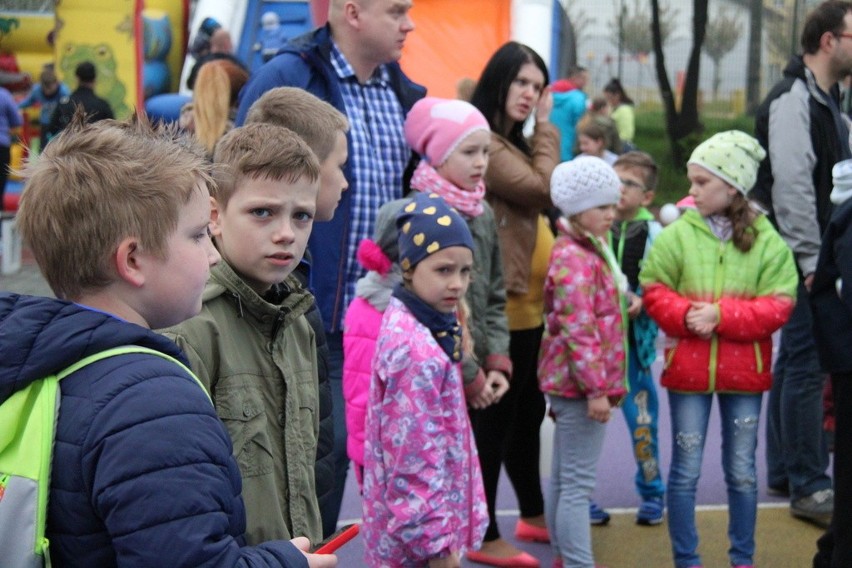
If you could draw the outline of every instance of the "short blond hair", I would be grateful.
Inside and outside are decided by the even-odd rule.
[[[265,178],[276,180],[285,180],[292,184],[303,177],[314,183],[319,179],[320,167],[317,157],[308,145],[295,133],[287,128],[265,123],[252,123],[232,130],[220,139],[213,156],[215,187],[210,193],[224,209],[243,179],[250,178],[254,179]]]
[[[22,173],[26,181],[17,215],[17,224],[50,287],[58,298],[72,300],[80,298],[85,292],[109,286],[117,278],[110,259],[120,242],[127,237],[137,237],[144,249],[161,258],[168,257],[167,242],[177,227],[181,207],[189,202],[199,183],[211,188],[213,184],[210,167],[201,150],[179,135],[174,127],[152,124],[143,116],[135,116],[124,122],[107,120],[85,125],[82,113],[77,112],[70,125],[48,144],[37,160],[27,165]]]
[[[334,149],[338,132],[345,134],[349,129],[349,122],[346,116],[330,104],[302,89],[291,87],[277,87],[266,92],[250,106],[245,122],[246,124],[259,122],[272,124],[290,129],[302,138],[314,152],[321,163],[325,161]]]

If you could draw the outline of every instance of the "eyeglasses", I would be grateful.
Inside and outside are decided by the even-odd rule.
[[[852,32],[840,32],[842,33],[834,34],[836,38],[845,38],[852,39]]]
[[[636,189],[641,191],[645,191],[645,187],[641,184],[633,180],[625,179],[620,179],[621,184],[625,187],[631,189]]]

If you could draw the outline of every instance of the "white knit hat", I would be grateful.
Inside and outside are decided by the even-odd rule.
[[[613,168],[602,159],[590,156],[579,156],[570,161],[559,164],[553,171],[550,191],[553,202],[567,218],[587,210],[604,205],[617,204],[621,194],[621,183]]]

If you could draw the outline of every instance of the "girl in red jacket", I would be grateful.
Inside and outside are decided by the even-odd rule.
[[[737,130],[715,135],[696,148],[688,163],[689,192],[696,206],[663,230],[654,243],[640,275],[645,309],[668,336],[661,384],[668,388],[673,440],[667,497],[669,529],[676,567],[701,567],[695,523],[695,497],[713,394],[717,392],[722,426],[722,461],[729,500],[729,562],[735,568],[745,568],[753,565],[757,496],[755,453],[762,393],[771,386],[771,334],[785,322],[793,309],[797,278],[791,252],[766,218],[752,209],[744,196],[754,183],[759,163],[766,154],[755,139]]]

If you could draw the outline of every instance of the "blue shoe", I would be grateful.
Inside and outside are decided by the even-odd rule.
[[[598,506],[594,501],[590,501],[589,506],[590,525],[603,526],[608,524],[611,517],[606,511]]]
[[[637,512],[636,521],[637,525],[652,526],[662,524],[664,513],[664,505],[662,497],[654,497],[643,501]]]

